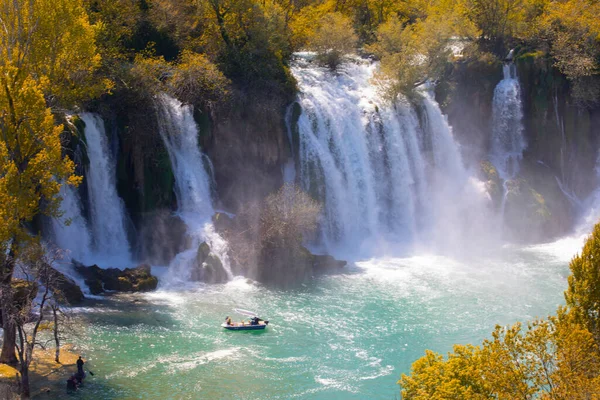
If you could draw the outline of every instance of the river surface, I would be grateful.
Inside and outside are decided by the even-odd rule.
[[[159,290],[150,294],[117,295],[74,309],[82,319],[81,335],[75,340],[94,375],[86,379],[86,386],[72,397],[86,399],[164,399],[168,398],[185,399],[390,399],[399,398],[398,380],[427,349],[445,353],[456,343],[479,343],[490,334],[495,324],[508,324],[550,314],[563,302],[563,291],[567,288],[568,261],[581,247],[582,239],[565,239],[554,243],[521,248],[507,247],[485,257],[463,261],[425,254],[407,258],[380,258],[355,262],[338,275],[321,276],[295,290],[268,289],[242,278],[237,278],[227,284],[207,286],[201,285]],[[235,306],[256,311],[271,322],[264,332],[229,332],[219,326],[227,315],[242,319],[232,311]],[[154,268],[157,274],[165,273],[164,268]]]

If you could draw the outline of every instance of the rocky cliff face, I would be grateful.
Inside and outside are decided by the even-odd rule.
[[[515,59],[522,95],[524,132],[527,145],[521,165],[521,170],[517,180],[508,185],[506,223],[516,239],[533,241],[542,240],[565,233],[571,228],[578,211],[577,199],[585,199],[597,185],[595,168],[600,130],[600,110],[578,107],[569,94],[570,86],[565,77],[552,67],[547,59],[526,53]],[[442,105],[466,158],[475,164],[487,161],[490,147],[492,112],[492,102],[495,87],[502,78],[502,63],[483,58],[456,63],[447,80],[441,82],[437,89],[438,100]],[[503,192],[501,187],[492,194],[498,196]],[[523,234],[523,223],[531,228]],[[500,206],[500,199],[495,199],[495,205]],[[489,182],[485,172],[482,176]]]
[[[263,95],[250,98],[238,94],[236,100],[224,107],[211,113],[211,122],[210,137],[204,137],[202,143],[213,164],[218,197],[223,207],[234,211],[246,202],[263,198],[283,185],[283,166],[289,158],[290,154],[284,118],[285,110],[291,99]]]

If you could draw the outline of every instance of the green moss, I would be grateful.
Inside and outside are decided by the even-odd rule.
[[[121,291],[132,291],[134,287],[133,286],[133,285],[129,279],[125,277],[118,277],[116,290]]]
[[[149,276],[151,277],[143,278],[139,279],[135,285],[133,286],[133,290],[136,291],[140,291],[142,292],[155,290],[158,284],[158,279],[153,276]]]
[[[520,54],[515,57],[515,61],[533,61],[537,59],[544,58],[547,56],[546,53],[540,50],[535,50],[533,51],[526,52]]]

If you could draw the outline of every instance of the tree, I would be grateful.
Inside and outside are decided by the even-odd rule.
[[[78,185],[80,178],[73,176],[74,164],[69,158],[63,157],[59,135],[64,127],[54,125],[54,119],[46,103],[47,98],[51,105],[66,104],[92,96],[107,86],[94,79],[93,74],[99,63],[99,58],[95,51],[94,32],[79,0],[58,0],[20,1],[0,0],[0,95],[0,184],[2,200],[0,215],[0,248],[2,256],[0,268],[0,293],[4,330],[4,340],[0,362],[15,363],[14,347],[15,331],[6,309],[12,302],[12,275],[21,243],[29,240],[30,236],[25,227],[38,213],[58,217],[60,198],[58,194],[61,184]]]
[[[494,399],[498,400],[521,399],[579,399],[594,398],[600,389],[600,354],[590,332],[573,321],[565,310],[559,310],[558,317],[534,321],[524,331],[520,322],[510,327],[497,326],[490,339],[483,342],[482,346],[456,346],[445,360],[441,355],[428,351],[425,356],[414,363],[410,375],[403,375],[398,383],[402,386],[402,398],[413,400],[438,399]]]
[[[523,29],[525,15],[524,0],[471,0],[470,9],[470,18],[477,26],[481,32],[481,39],[492,44],[492,49],[498,52],[505,52],[504,45],[507,39],[518,36],[519,32]]]
[[[51,106],[60,105],[70,106],[79,101],[95,97],[112,85],[108,80],[98,78],[94,73],[100,64],[100,57],[96,52],[94,27],[89,24],[85,11],[80,0],[46,0],[24,1],[0,0],[0,16],[3,28],[0,32],[0,66],[16,68],[21,79],[29,74],[38,82],[43,93]]]
[[[29,369],[34,358],[35,347],[43,347],[42,343],[37,340],[41,325],[45,318],[47,307],[51,302],[56,306],[57,302],[52,300],[57,291],[52,265],[56,260],[55,254],[48,256],[43,246],[37,242],[31,242],[27,248],[22,251],[19,258],[16,262],[20,275],[26,278],[19,283],[19,290],[18,301],[13,302],[13,309],[10,313],[13,322],[17,329],[18,337],[16,344],[21,376],[21,399],[30,399]]]
[[[207,105],[222,101],[226,97],[228,87],[230,82],[205,55],[200,54],[189,51],[183,51],[169,81],[169,85],[174,95],[179,99],[185,103]]]
[[[569,287],[565,294],[567,306],[558,308],[556,316],[528,323],[526,330],[520,322],[510,327],[497,326],[490,339],[484,341],[481,346],[454,346],[454,352],[445,359],[440,355],[427,351],[425,356],[414,362],[410,375],[403,375],[399,381],[403,398],[416,400],[465,398],[480,399],[591,399],[596,398],[600,392],[600,358],[599,335],[600,323],[600,224],[597,224],[586,242],[581,254],[573,258],[570,265],[572,274],[568,277]]]
[[[568,279],[568,288],[565,293],[565,297],[567,304],[571,309],[574,317],[576,321],[587,327],[590,332],[595,336],[596,342],[600,344],[600,224],[596,224],[590,236],[588,237],[581,253],[573,258],[570,264],[571,274]]]
[[[293,80],[286,66],[287,60],[291,53],[288,24],[286,22],[286,12],[276,1],[270,0],[263,1],[249,0],[210,0],[198,3],[199,11],[206,21],[206,25],[198,42],[209,58],[216,61],[224,75],[235,83],[248,89],[271,92],[275,89],[285,92],[293,90]]]
[[[351,19],[338,12],[324,14],[318,22],[317,27],[309,36],[308,41],[308,48],[317,52],[319,61],[333,70],[341,63],[343,55],[353,52],[356,47],[358,39],[353,29]]]
[[[594,1],[580,0],[550,2],[544,9],[544,13],[537,19],[536,28],[532,34],[532,38],[540,42],[542,46],[548,49],[554,60],[554,64],[573,84],[572,94],[578,102],[584,105],[597,105],[600,92],[600,82],[598,78],[600,71],[600,22],[598,18],[600,11],[600,3]]]
[[[55,126],[53,116],[46,107],[40,85],[32,78],[27,76],[23,79],[18,69],[12,66],[0,67],[0,85],[2,89],[0,96],[0,156],[0,185],[4,190],[5,201],[1,204],[2,234],[0,245],[3,249],[3,262],[0,266],[0,293],[3,305],[11,302],[11,282],[15,258],[18,254],[20,242],[29,240],[29,235],[25,228],[25,223],[41,212],[50,215],[59,215],[59,193],[61,182],[77,185],[81,179],[74,176],[74,163],[68,158],[62,156],[59,136],[63,129],[62,126]],[[14,328],[9,325],[4,328],[5,338],[0,362],[15,362],[14,353],[14,343],[10,340]],[[10,325],[10,318],[4,318],[6,310],[3,310],[3,322]]]

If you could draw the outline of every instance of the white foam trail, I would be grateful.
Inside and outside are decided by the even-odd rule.
[[[131,259],[130,249],[125,226],[125,208],[122,200],[117,193],[116,186],[115,163],[109,151],[108,142],[103,121],[98,115],[83,112],[80,116],[86,125],[85,134],[89,164],[86,171],[86,177],[88,189],[94,250],[98,258],[109,264],[129,264]]]
[[[192,247],[177,255],[171,263],[167,279],[173,282],[187,282],[190,277],[192,265],[195,261],[197,250],[202,241],[206,241],[212,250],[221,260],[229,278],[233,278],[229,265],[226,241],[216,232],[211,220],[214,210],[212,205],[210,181],[203,162],[203,155],[200,150],[198,142],[198,128],[194,120],[192,108],[165,94],[158,96],[159,130],[168,151],[175,178],[175,189],[178,202],[178,213],[188,227],[188,233],[192,238]]]

